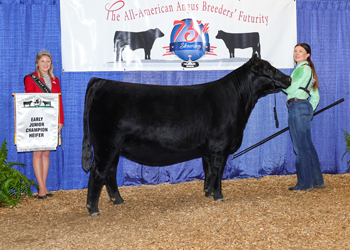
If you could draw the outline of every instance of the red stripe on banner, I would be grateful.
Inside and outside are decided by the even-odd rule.
[[[218,48],[214,46],[210,46],[210,52],[206,53],[206,55],[211,55],[216,56],[218,55],[214,53],[214,49]]]
[[[166,53],[164,54],[163,55],[163,56],[172,55],[175,53],[171,52],[170,51],[170,46],[165,46],[161,48],[166,49]]]

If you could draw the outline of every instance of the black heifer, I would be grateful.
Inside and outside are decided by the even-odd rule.
[[[51,101],[43,101],[43,104],[46,106],[51,106]]]
[[[126,46],[129,45],[130,49],[134,51],[134,50],[138,49],[143,48],[145,53],[145,59],[151,59],[150,56],[151,50],[153,46],[154,42],[156,38],[162,37],[165,35],[157,28],[153,29],[150,29],[146,31],[138,32],[116,31],[114,37],[114,49],[116,52],[116,61],[123,61],[122,57],[122,53]]]
[[[92,78],[87,86],[84,111],[84,135],[82,149],[82,165],[85,171],[91,170],[88,187],[87,207],[91,216],[99,215],[98,202],[101,190],[105,183],[109,195],[114,204],[122,204],[123,200],[120,195],[116,181],[117,164],[121,155],[133,161],[150,166],[160,166],[169,165],[202,157],[205,176],[204,188],[206,197],[214,196],[214,200],[224,200],[222,193],[221,180],[228,155],[237,151],[241,144],[245,127],[251,112],[259,98],[273,92],[290,86],[290,78],[263,60],[254,55],[248,62],[221,79],[203,84],[187,86],[166,86],[139,84]]]
[[[29,108],[30,106],[33,101],[26,101],[24,102],[23,103],[24,108],[26,106],[27,104]]]
[[[246,48],[252,47],[253,51],[252,55],[256,52],[261,59],[260,48],[260,43],[259,34],[258,32],[246,33],[227,33],[221,30],[219,30],[217,35],[216,38],[218,39],[222,39],[224,42],[229,51],[230,57],[231,58],[235,57],[235,48],[245,49]]]

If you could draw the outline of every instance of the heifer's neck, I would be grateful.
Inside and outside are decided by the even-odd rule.
[[[230,149],[231,153],[236,152],[241,145],[245,128],[251,113],[257,102],[259,98],[258,94],[256,93],[256,89],[253,88],[258,80],[256,76],[251,72],[249,67],[244,67],[245,65],[242,66],[231,73],[232,74],[227,75],[229,84],[232,91],[230,91],[231,97],[233,104],[232,114],[235,119],[235,124],[233,124],[235,130],[234,132],[235,136]]]
[[[236,130],[238,128],[242,131],[236,131],[242,135],[252,111],[259,98],[253,86],[255,86],[257,79],[256,75],[251,72],[249,67],[244,65],[227,75],[229,84],[233,91],[230,91],[231,99],[234,104],[234,108],[232,111],[234,116],[238,116],[236,122],[239,126],[235,126]]]
[[[254,86],[256,86],[256,81],[258,80],[255,74],[250,71],[250,68],[245,65],[244,65],[232,72],[231,79],[236,92],[238,95],[240,99],[240,106],[245,109],[245,114],[249,114],[247,119],[248,119],[250,114],[254,107],[260,97],[256,94],[256,89],[254,89]]]

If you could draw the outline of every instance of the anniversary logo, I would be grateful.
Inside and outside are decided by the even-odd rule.
[[[15,94],[15,107],[16,111],[15,113],[16,139],[17,151],[19,152],[41,150],[56,150],[58,139],[57,140],[58,128],[58,94],[48,93],[25,93]]]
[[[202,57],[206,52],[210,52],[210,46],[208,32],[209,27],[208,23],[204,25],[199,21],[195,21],[191,19],[185,19],[183,20],[174,22],[174,27],[172,30],[170,40],[170,51],[176,54],[180,59],[184,60],[181,65],[184,67],[197,67],[200,65],[196,61]]]

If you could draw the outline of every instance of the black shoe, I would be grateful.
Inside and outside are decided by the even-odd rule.
[[[318,189],[323,189],[327,187],[323,184],[324,185],[314,186],[314,187]]]
[[[309,188],[310,189],[300,188],[299,186],[296,186],[288,188],[289,191],[309,191],[313,190],[313,187]]]
[[[41,196],[38,195],[38,199],[46,199],[47,197],[47,195]]]
[[[51,193],[47,193],[46,196],[49,197],[53,197],[55,195]]]

